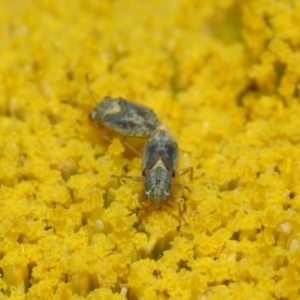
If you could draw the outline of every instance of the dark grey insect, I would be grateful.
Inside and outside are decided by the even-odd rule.
[[[114,130],[126,136],[145,137],[150,136],[154,132],[156,128],[158,123],[158,119],[155,113],[149,108],[143,105],[138,104],[121,98],[113,99],[109,97],[105,97],[101,102],[97,104],[90,114],[90,119],[96,122],[99,122],[109,128]]]
[[[167,198],[172,197],[177,203],[177,199],[171,194],[174,179],[176,175],[181,175],[190,172],[190,179],[193,179],[193,168],[189,167],[179,171],[177,171],[179,156],[179,148],[177,143],[174,138],[170,134],[166,124],[159,124],[154,134],[145,144],[143,152],[143,170],[142,174],[144,178],[144,193],[141,197],[146,197],[157,204],[164,202]],[[175,183],[175,185],[190,191],[188,187],[184,185]]]
[[[144,194],[146,196],[155,203],[160,203],[164,201],[169,197],[178,164],[179,150],[177,142],[172,138],[167,129],[166,125],[162,124],[159,124],[153,136],[145,144],[143,152],[143,172],[145,189]]]

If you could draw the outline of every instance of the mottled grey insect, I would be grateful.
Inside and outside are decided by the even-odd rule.
[[[171,190],[177,170],[179,155],[179,148],[177,143],[173,137],[169,133],[166,124],[159,124],[154,134],[145,144],[143,152],[143,172],[145,189],[144,196],[146,196],[152,201],[158,204],[164,201],[171,196]],[[177,173],[179,174],[183,174],[193,170],[191,168],[187,168]],[[183,188],[189,188],[183,185],[175,184]]]
[[[90,114],[90,119],[94,121],[99,122],[109,128],[122,134],[126,136],[145,137],[150,136],[154,132],[156,128],[158,123],[158,119],[155,113],[149,108],[143,105],[138,104],[121,98],[113,99],[109,97],[105,97],[101,102],[97,104]]]
[[[102,101],[96,104],[96,105],[89,115],[90,119],[97,124],[101,124],[125,136],[140,137],[147,137],[153,134],[158,124],[158,119],[155,113],[149,108],[143,105],[139,104],[120,98],[113,99],[110,97],[105,97]],[[91,96],[94,100],[99,97],[95,97],[90,85],[88,74],[86,74],[86,80],[89,90]]]

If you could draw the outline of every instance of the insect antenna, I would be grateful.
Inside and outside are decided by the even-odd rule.
[[[92,99],[96,102],[98,102],[99,96],[95,93],[91,87],[91,82],[89,76],[89,75],[87,72],[85,75],[85,79],[88,87],[89,93]]]

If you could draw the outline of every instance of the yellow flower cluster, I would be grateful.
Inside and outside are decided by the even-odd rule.
[[[0,260],[0,299],[178,299],[182,300],[205,299],[300,299],[300,294],[300,66],[300,2],[296,0],[213,0],[136,1],[132,0],[30,1],[2,0],[0,12]],[[95,104],[89,94],[85,79],[86,72],[90,76],[93,89],[101,100],[105,96],[120,97],[141,103],[154,110],[160,119],[172,129],[181,150],[179,169],[193,166],[196,179],[190,181],[188,176],[177,177],[175,182],[189,186],[191,192],[174,187],[172,193],[181,203],[182,213],[171,199],[159,206],[146,200],[144,209],[138,199],[143,190],[143,184],[120,176],[141,176],[142,158],[135,155],[116,135],[108,142],[100,130],[90,125],[88,115]],[[128,139],[130,145],[141,151],[144,140]]]

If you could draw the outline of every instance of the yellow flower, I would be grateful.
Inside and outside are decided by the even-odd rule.
[[[2,0],[0,12],[1,43],[0,78],[0,299],[236,299],[299,299],[300,265],[300,162],[300,118],[299,91],[300,67],[299,42],[300,5],[298,0],[206,1],[193,0],[153,1],[71,1],[59,2],[43,0],[37,2]],[[157,205],[146,199],[142,171],[142,150],[146,139],[126,138],[90,124],[88,116],[95,104],[106,96],[124,98],[151,108],[161,121],[168,125],[181,150],[178,170],[193,167],[194,179],[187,175],[175,176],[171,197],[164,203]],[[91,97],[85,78],[87,73],[95,96]]]

